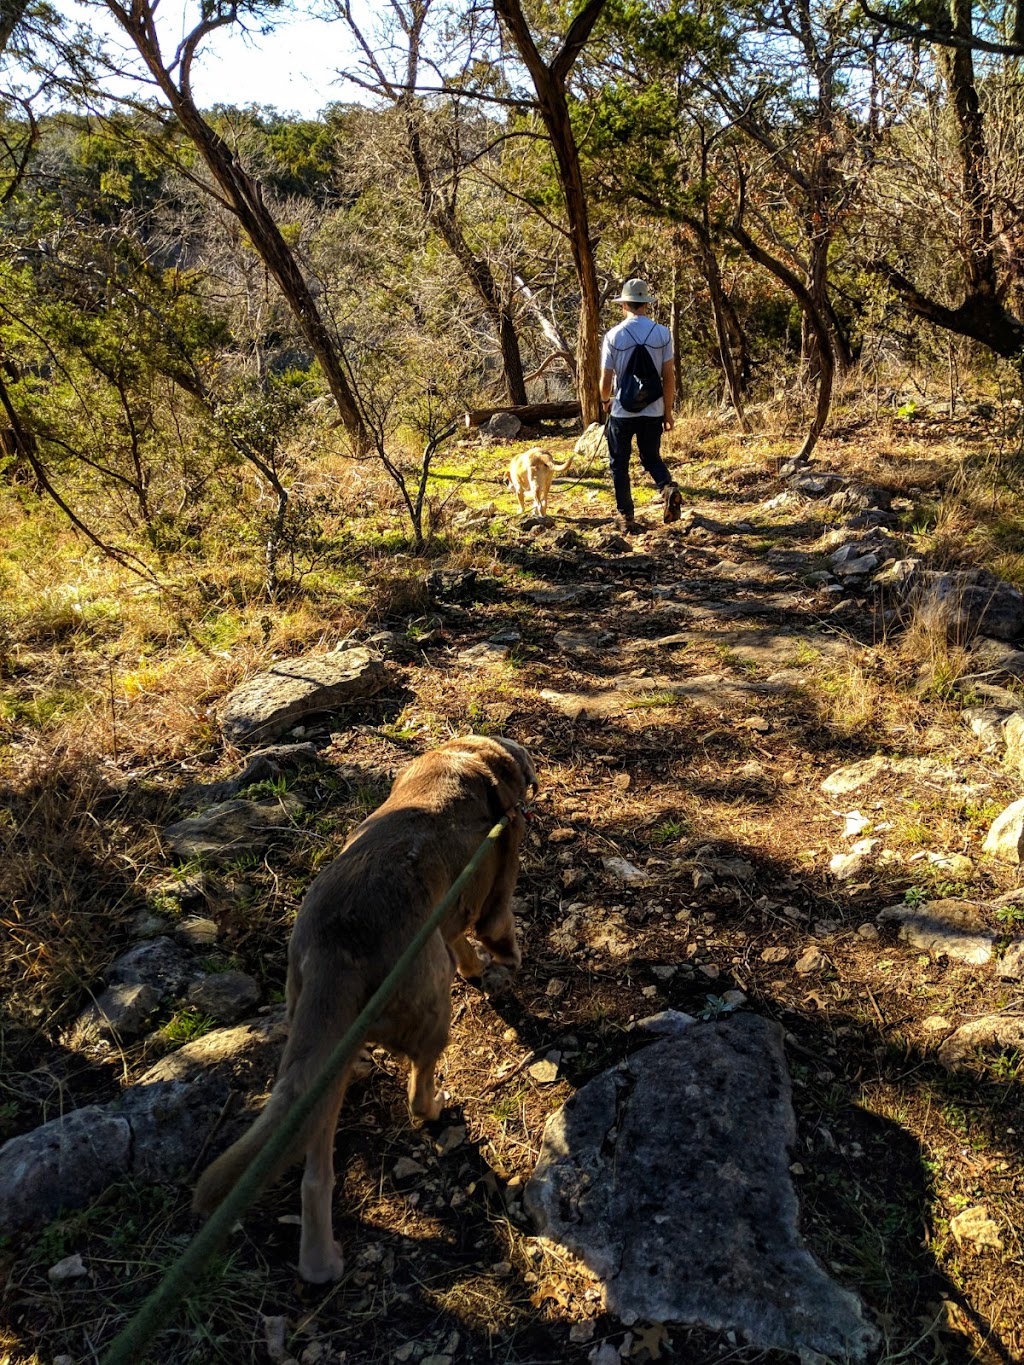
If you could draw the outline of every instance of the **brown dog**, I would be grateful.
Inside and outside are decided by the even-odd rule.
[[[291,1106],[320,1071],[329,1054],[502,814],[512,812],[512,819],[371,1030],[371,1040],[411,1060],[408,1098],[414,1120],[436,1119],[442,1107],[435,1090],[435,1069],[449,1036],[453,966],[465,977],[480,976],[484,963],[466,935],[479,939],[496,963],[518,968],[521,960],[511,903],[524,827],[522,802],[538,781],[529,754],[514,741],[472,736],[450,741],[416,759],[399,774],[385,803],[354,830],[340,855],[314,879],[300,907],[288,949],[287,1002],[291,1029],[272,1094],[255,1124],[204,1172],[197,1186],[192,1208],[207,1214],[219,1204]],[[305,1152],[299,1266],[301,1277],[316,1284],[336,1279],[344,1272],[341,1250],[332,1233],[333,1149],[338,1116],[355,1058],[282,1168]]]
[[[571,457],[562,464],[556,464],[548,453],[540,447],[533,447],[513,457],[509,466],[507,478],[518,499],[522,514],[526,512],[526,495],[530,497],[535,515],[543,517],[547,515],[547,505],[554,474],[564,472],[571,465]]]

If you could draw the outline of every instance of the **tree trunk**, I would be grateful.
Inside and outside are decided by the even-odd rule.
[[[366,449],[370,443],[369,433],[347,378],[338,351],[298,264],[265,204],[259,184],[240,165],[227,144],[203,118],[190,93],[185,74],[177,86],[162,61],[150,7],[134,3],[130,11],[114,0],[108,0],[108,6],[131,38],[188,137],[193,142],[224,195],[227,207],[234,213],[281,290],[305,338],[320,365],[344,425],[360,449]]]
[[[744,384],[733,353],[732,340],[727,312],[727,300],[716,255],[710,241],[701,232],[698,239],[698,253],[711,300],[718,351],[730,398],[737,415],[741,429],[746,431],[747,427],[744,411]],[[738,325],[738,317],[733,319]]]
[[[984,118],[977,91],[971,45],[973,37],[971,0],[951,0],[951,31],[961,45],[941,49],[940,62],[954,113],[963,202],[960,238],[967,286],[962,303],[951,308],[922,293],[907,276],[884,260],[875,262],[872,269],[889,283],[912,313],[942,328],[977,341],[1012,364],[1024,384],[1024,319],[1012,315],[1004,306],[994,250],[995,239]]]
[[[830,409],[835,367],[835,363],[831,337],[826,323],[815,303],[807,286],[783,263],[774,257],[750,236],[738,220],[731,227],[732,234],[754,261],[770,271],[790,290],[799,303],[816,339],[819,359],[818,397],[815,416],[803,445],[795,458],[798,463],[809,459],[826,424]]]
[[[494,11],[504,23],[534,83],[540,110],[553,149],[566,212],[570,247],[580,293],[580,315],[576,349],[577,387],[585,426],[600,420],[600,293],[586,197],[577,145],[571,122],[566,90],[568,75],[605,4],[605,0],[589,0],[573,21],[562,45],[550,64],[545,63],[536,47],[519,0],[494,0]]]
[[[5,0],[0,7],[0,53],[5,51],[13,35],[15,30],[29,8],[30,0]]]

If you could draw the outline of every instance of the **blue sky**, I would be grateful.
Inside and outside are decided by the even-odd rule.
[[[286,9],[269,36],[244,35],[234,28],[218,31],[205,44],[193,70],[193,90],[201,107],[219,103],[245,105],[254,103],[276,106],[280,111],[312,116],[334,100],[359,98],[359,92],[338,82],[335,68],[346,64],[350,54],[342,24],[290,16]],[[71,0],[57,0],[56,9],[70,20],[83,23],[110,39],[111,45],[121,51],[125,41],[105,7]],[[185,0],[164,0],[158,11],[164,51],[168,56],[195,21],[198,6]],[[368,4],[354,5],[355,14],[367,14]]]

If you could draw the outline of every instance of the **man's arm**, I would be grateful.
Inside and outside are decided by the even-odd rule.
[[[674,359],[670,358],[662,365],[662,375],[664,407],[663,430],[667,431],[672,430],[674,423],[673,407],[675,388],[675,380]]]
[[[614,388],[615,373],[613,369],[607,368],[603,368],[601,373],[600,392],[600,396],[603,402],[610,402],[613,394]]]

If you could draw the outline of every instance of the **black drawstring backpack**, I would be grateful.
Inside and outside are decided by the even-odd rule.
[[[637,413],[664,396],[661,374],[645,343],[656,329],[657,324],[653,324],[644,341],[635,344],[622,374],[617,395],[618,401],[628,412]]]

